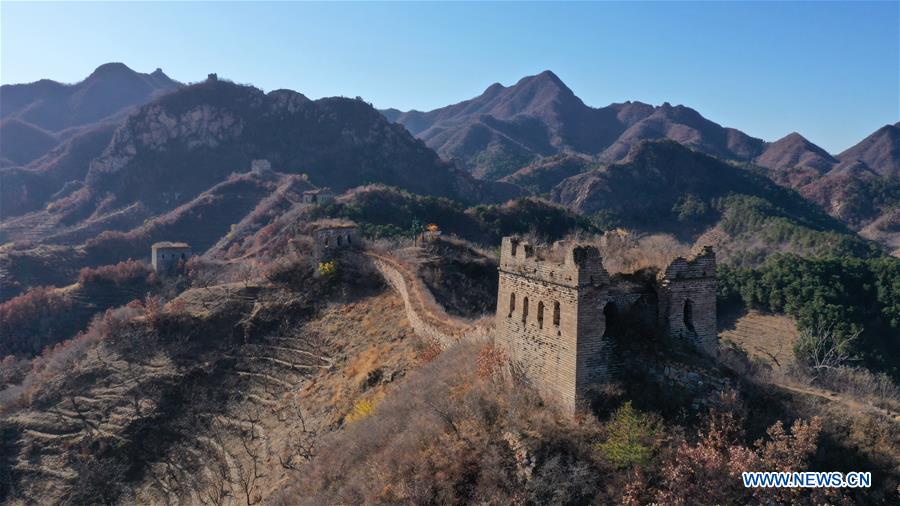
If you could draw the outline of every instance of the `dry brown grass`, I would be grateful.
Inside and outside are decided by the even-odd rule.
[[[799,334],[795,321],[790,316],[765,314],[757,311],[751,311],[739,317],[725,329],[720,329],[720,336],[723,341],[735,343],[746,351],[751,358],[761,361],[778,370],[785,369],[795,363],[793,348]]]
[[[588,440],[596,435],[596,427],[590,420],[584,425],[558,415],[543,405],[535,392],[514,378],[504,357],[489,344],[469,342],[456,345],[413,373],[379,402],[370,415],[353,423],[331,437],[309,466],[298,469],[287,487],[273,498],[273,504],[296,504],[298,500],[310,504],[375,504],[379,503],[448,504],[474,503],[495,504],[521,503],[537,492],[523,487],[519,477],[532,471],[529,461],[533,445],[548,444],[544,452],[568,454],[587,470],[594,466],[591,456],[580,452],[590,452]],[[559,482],[546,481],[561,490],[569,485],[565,479]]]
[[[649,268],[663,270],[677,257],[687,258],[691,255],[692,249],[690,245],[680,242],[673,236],[666,234],[641,235],[624,229],[616,229],[600,235],[577,235],[570,237],[572,242],[592,245],[598,248],[601,253],[605,269],[611,274],[635,272],[642,269]]]

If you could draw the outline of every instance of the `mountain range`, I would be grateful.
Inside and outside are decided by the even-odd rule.
[[[721,126],[688,107],[666,103],[657,106],[631,101],[595,108],[586,105],[550,70],[523,78],[513,86],[505,87],[498,83],[492,84],[479,96],[462,102],[426,112],[389,109],[382,111],[389,120],[401,123],[444,157],[457,159],[472,172],[482,177],[499,179],[511,174],[503,171],[515,167],[516,163],[496,165],[495,161],[527,160],[518,169],[539,158],[564,153],[576,153],[593,156],[602,162],[618,161],[625,157],[633,146],[644,140],[670,139],[707,154],[729,160],[749,162],[777,171],[798,167],[825,173],[839,165],[860,161],[877,174],[884,176],[897,175],[900,159],[897,125],[887,125],[857,145],[834,157],[795,132],[771,144],[735,129]]]
[[[386,117],[403,125],[443,157],[454,160],[479,178],[517,183],[540,193],[549,192],[566,178],[600,165],[622,161],[642,141],[667,139],[728,162],[759,169],[779,184],[795,189],[834,216],[857,228],[864,228],[895,212],[900,196],[900,123],[884,126],[854,146],[834,156],[795,132],[773,142],[767,142],[734,129],[721,126],[688,107],[666,103],[656,106],[632,101],[595,108],[586,105],[551,71],[524,78],[508,88],[496,82],[475,98],[427,112],[390,109],[382,111]],[[873,236],[895,249],[900,247],[900,231],[892,219]]]
[[[0,119],[17,119],[50,132],[58,133],[70,128],[82,126],[119,116],[132,107],[147,102],[157,95],[179,88],[181,84],[171,79],[160,68],[149,74],[138,73],[121,63],[107,63],[97,68],[85,79],[75,84],[66,84],[46,79],[26,84],[4,85],[0,94]]]
[[[4,218],[37,209],[68,182],[81,179],[86,175],[88,163],[109,143],[113,132],[134,108],[182,86],[158,69],[149,74],[136,72],[121,63],[109,63],[100,66],[85,79],[75,84],[66,84],[46,79],[26,84],[4,85],[0,88],[0,168],[4,168],[0,193],[0,213]]]
[[[103,231],[128,231],[190,204],[237,173],[247,172],[251,159],[266,158],[280,175],[304,174],[314,186],[330,186],[339,191],[371,183],[387,184],[418,194],[456,199],[471,204],[499,202],[531,193],[545,195],[583,214],[614,213],[629,223],[641,207],[616,208],[615,201],[626,193],[679,183],[665,178],[714,179],[735,170],[754,172],[798,192],[825,211],[867,236],[897,250],[900,246],[897,205],[900,200],[900,124],[887,125],[843,153],[832,155],[796,133],[769,143],[735,129],[724,127],[681,105],[626,102],[599,108],[587,106],[550,70],[524,78],[511,87],[493,84],[476,98],[428,112],[375,109],[362,100],[335,97],[312,100],[290,89],[268,92],[214,78],[187,86],[170,79],[160,70],[145,75],[116,62],[100,66],[85,80],[71,86],[47,80],[3,87],[0,155],[7,167],[0,169],[0,236],[6,241],[41,238],[84,238]],[[679,167],[657,167],[643,175],[643,182],[612,175],[647,166],[633,161],[652,156],[679,161]],[[665,200],[670,209],[688,195],[709,206],[729,193],[693,188]],[[708,157],[693,160],[663,145],[647,148],[645,143],[667,139]],[[704,162],[709,156],[719,160],[720,166]]]
[[[81,239],[105,231],[128,231],[155,217],[162,217],[190,203],[212,188],[230,179],[233,173],[248,173],[252,159],[268,159],[277,173],[303,175],[315,186],[329,186],[338,191],[370,183],[383,183],[425,195],[443,196],[469,202],[503,201],[521,193],[514,184],[479,181],[445,161],[399,125],[391,123],[364,101],[337,97],[313,100],[289,89],[269,92],[213,78],[152,97],[149,103],[131,107],[118,123],[105,119],[81,126],[83,130],[27,166],[0,169],[3,220],[0,231],[5,241]],[[103,65],[85,83],[108,73]],[[69,114],[69,102],[58,113]],[[230,199],[241,199],[241,195],[229,194]]]

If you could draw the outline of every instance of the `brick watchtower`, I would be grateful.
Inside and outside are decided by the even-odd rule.
[[[497,340],[506,347],[511,358],[522,367],[537,387],[559,401],[567,411],[573,412],[583,404],[587,388],[606,379],[609,347],[603,338],[605,322],[602,304],[607,300],[609,277],[603,266],[599,252],[595,247],[557,243],[551,248],[537,247],[515,238],[506,237],[502,241],[497,310]]]
[[[573,413],[585,407],[590,386],[610,380],[620,362],[623,342],[630,329],[685,340],[707,352],[714,353],[716,348],[716,303],[715,254],[709,246],[690,259],[676,258],[652,284],[630,282],[622,277],[610,278],[595,247],[557,242],[552,247],[536,246],[514,237],[505,237],[501,247],[495,341],[506,349],[511,358],[546,397],[558,401],[566,411]]]

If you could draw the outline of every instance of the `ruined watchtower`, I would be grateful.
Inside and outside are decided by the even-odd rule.
[[[325,187],[316,189],[304,191],[302,195],[302,202],[304,203],[322,205],[328,204],[334,200],[334,193],[329,188]]]
[[[266,159],[251,160],[251,173],[258,175],[262,175],[263,174],[271,171],[271,163]]]
[[[497,340],[538,388],[570,412],[585,407],[588,387],[607,381],[617,365],[614,355],[617,350],[622,315],[628,314],[636,326],[649,328],[651,333],[687,340],[708,351],[715,350],[716,334],[715,305],[715,256],[711,249],[706,248],[693,259],[677,258],[654,282],[638,283],[619,277],[611,278],[603,266],[599,250],[592,246],[557,242],[551,247],[533,245],[514,237],[506,237],[502,241],[496,321]]]
[[[314,243],[314,253],[320,259],[328,259],[341,250],[355,247],[359,245],[359,241],[356,224],[352,222],[343,220],[320,220],[309,225],[309,232],[313,239]]]
[[[160,273],[166,272],[170,270],[182,261],[186,261],[192,254],[191,247],[187,243],[179,242],[157,242],[152,245],[151,250],[151,255],[152,265],[155,272]]]

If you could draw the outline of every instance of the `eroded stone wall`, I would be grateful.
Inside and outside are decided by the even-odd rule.
[[[315,243],[315,252],[318,257],[323,260],[332,256],[336,251],[356,246],[359,242],[356,227],[334,227],[332,228],[324,228],[316,230],[312,233]]]
[[[568,411],[573,411],[582,405],[587,388],[592,384],[605,381],[608,349],[602,338],[605,326],[602,303],[606,301],[605,291],[609,279],[596,248],[558,244],[553,251],[518,241],[514,238],[505,238],[501,248],[500,273],[496,322],[497,339],[536,386],[558,402]]]
[[[717,340],[716,309],[716,280],[715,276],[716,260],[714,251],[709,247],[705,247],[698,255],[689,260],[680,258],[673,261],[663,274],[657,288],[659,304],[659,324],[665,335],[674,338],[687,340],[709,353],[715,352]]]
[[[534,384],[550,398],[556,400],[568,411],[573,412],[585,407],[586,393],[591,386],[608,381],[618,362],[615,355],[618,344],[612,322],[635,326],[639,330],[687,340],[704,350],[714,352],[716,344],[715,290],[715,255],[710,247],[691,259],[678,258],[658,277],[657,284],[629,282],[621,278],[611,281],[597,249],[589,246],[556,243],[552,248],[532,245],[515,237],[502,239],[496,324],[496,339]],[[605,310],[610,303],[615,306],[617,320],[611,320],[608,333]]]

